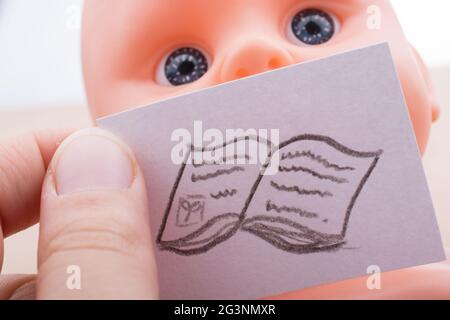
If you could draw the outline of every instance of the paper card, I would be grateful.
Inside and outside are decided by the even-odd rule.
[[[420,157],[400,85],[387,44],[381,44],[307,63],[296,65],[174,98],[101,119],[97,125],[113,132],[132,147],[146,176],[155,249],[157,260],[162,298],[206,299],[261,298],[317,285],[364,275],[374,266],[387,271],[444,260],[444,253]]]

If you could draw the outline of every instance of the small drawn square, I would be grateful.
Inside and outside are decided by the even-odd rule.
[[[186,227],[194,225],[203,222],[204,217],[205,205],[204,196],[188,196],[185,198],[180,196],[178,203],[176,225],[179,227]]]

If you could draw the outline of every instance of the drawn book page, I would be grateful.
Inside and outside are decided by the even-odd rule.
[[[256,161],[257,155],[251,154],[250,149],[263,151],[263,162],[267,157],[271,146],[267,140],[245,137],[209,148],[197,148],[190,146],[186,159],[181,167],[173,188],[157,240],[162,249],[171,251],[184,255],[198,254],[207,251],[233,235],[239,228],[245,213],[248,197],[253,191],[255,182],[262,168]],[[211,155],[211,151],[216,153]]]
[[[353,150],[328,137],[315,135],[300,135],[282,144],[279,149],[272,157],[277,159],[278,171],[275,175],[267,175],[263,176],[257,188],[248,210],[242,229],[263,239],[280,249],[295,253],[308,253],[324,250],[331,250],[341,247],[345,242],[345,236],[353,207],[366,182],[379,161],[382,151],[370,152],[361,152]]]

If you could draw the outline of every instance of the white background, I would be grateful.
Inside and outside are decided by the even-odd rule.
[[[0,111],[10,108],[21,108],[84,105],[85,101],[79,53],[80,49],[79,36],[82,0],[0,0]],[[450,0],[392,0],[407,36],[423,56],[430,67],[437,67],[450,64]]]

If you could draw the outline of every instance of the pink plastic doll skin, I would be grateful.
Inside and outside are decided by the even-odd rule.
[[[400,78],[419,147],[421,152],[425,151],[431,125],[439,116],[439,110],[432,93],[428,72],[419,56],[406,40],[388,0],[201,0],[86,0],[83,33],[83,61],[86,86],[92,116],[96,118],[177,95],[295,63],[302,62],[385,41],[389,42]],[[295,292],[276,297],[289,299],[326,298],[347,298],[351,299],[376,298],[450,298],[450,262],[437,264],[382,274],[382,290],[368,290],[365,277]]]

